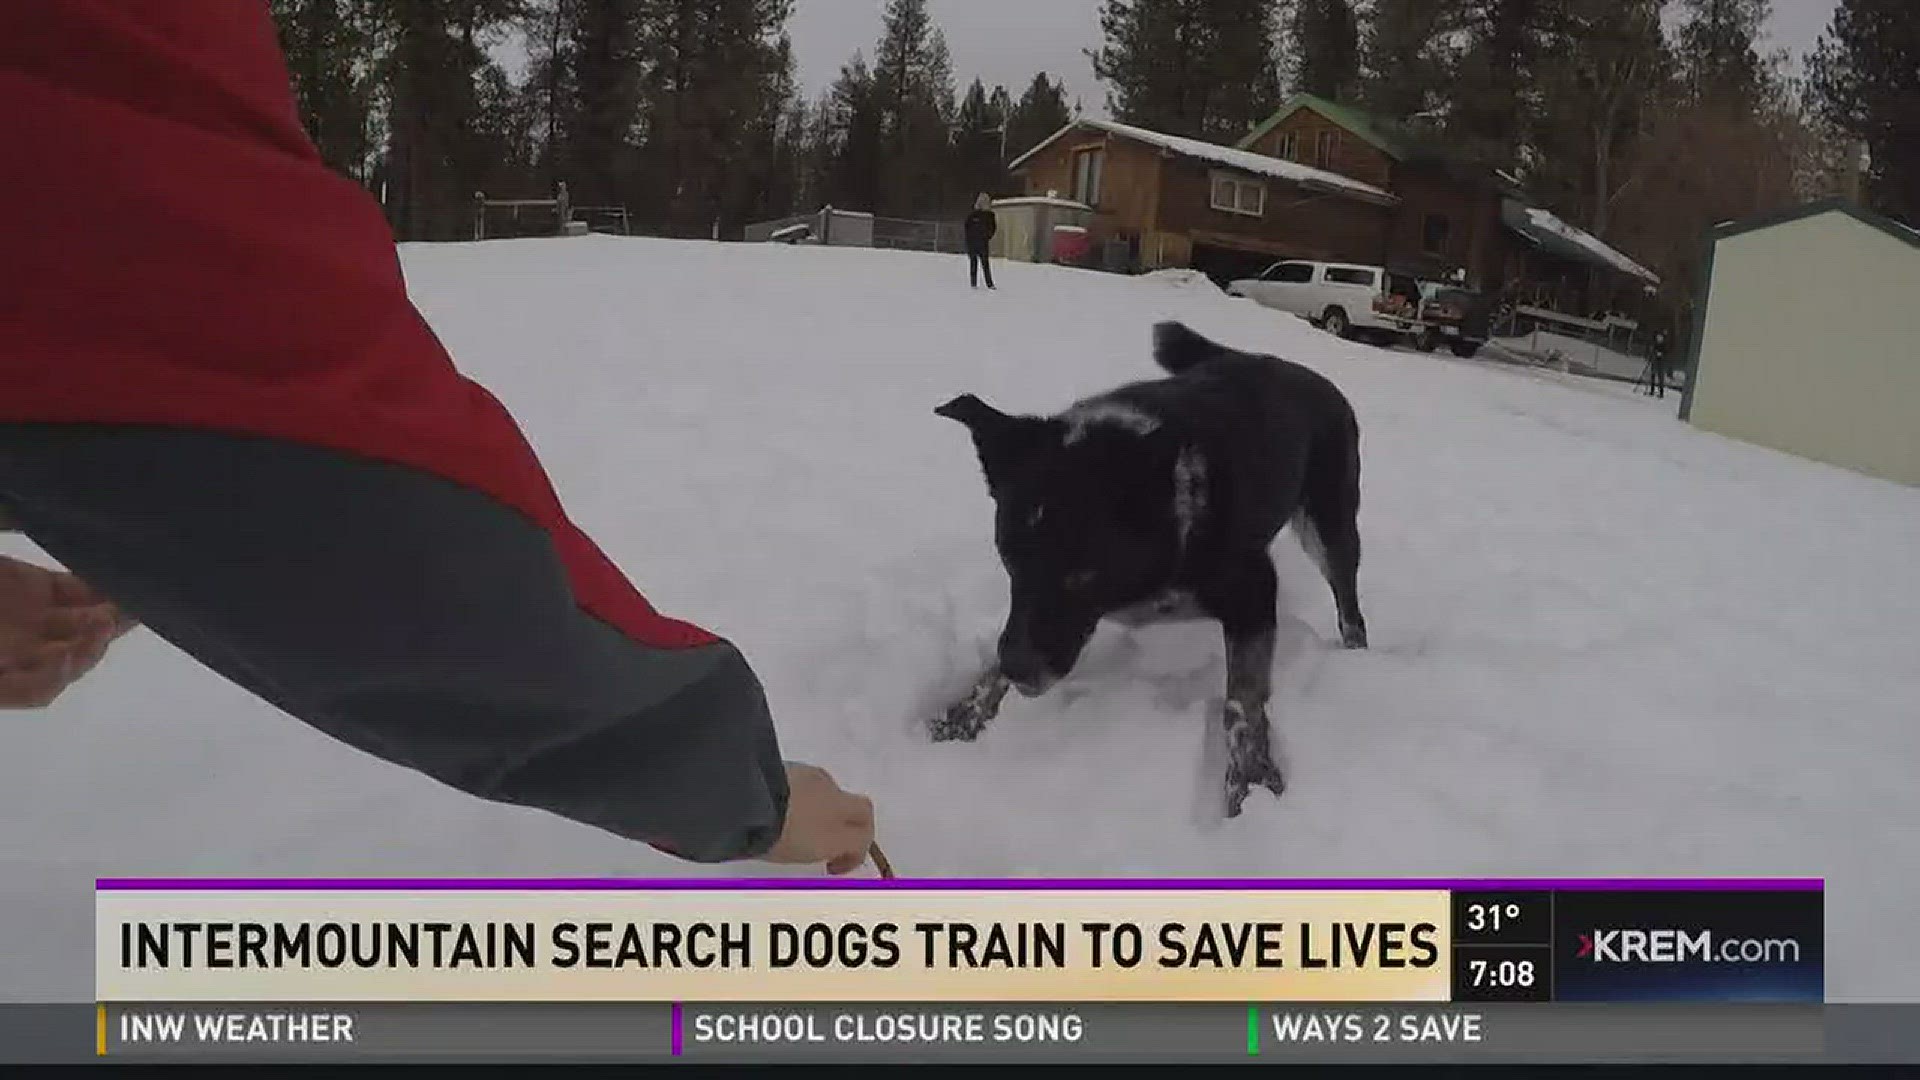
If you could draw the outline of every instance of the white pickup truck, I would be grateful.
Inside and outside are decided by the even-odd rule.
[[[1379,266],[1305,261],[1285,261],[1274,264],[1256,278],[1231,281],[1226,292],[1305,318],[1342,338],[1415,339],[1423,328],[1418,316],[1422,297],[1422,284],[1411,276],[1393,273]]]

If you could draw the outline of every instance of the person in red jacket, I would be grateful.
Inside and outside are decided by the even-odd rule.
[[[71,573],[0,591],[0,668],[14,672],[14,704],[35,704],[88,666],[133,619],[254,694],[336,739],[486,800],[542,809],[704,863],[762,859],[854,871],[873,836],[872,805],[817,769],[783,761],[761,684],[738,648],[708,631],[659,613],[564,512],[541,465],[504,406],[461,374],[409,299],[386,220],[365,190],[326,169],[301,127],[267,5],[259,0],[41,0],[0,5],[0,206],[12,208],[0,250],[0,512]]]

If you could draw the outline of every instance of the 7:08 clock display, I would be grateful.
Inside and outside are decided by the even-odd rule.
[[[1455,1002],[1547,1002],[1553,1000],[1551,954],[1548,946],[1491,946],[1461,945],[1454,948],[1451,996]]]
[[[1540,977],[1535,960],[1528,958],[1491,959],[1476,957],[1468,960],[1467,965],[1471,985],[1480,988],[1522,989],[1532,987]]]

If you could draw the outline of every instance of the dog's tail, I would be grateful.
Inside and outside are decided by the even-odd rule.
[[[1164,321],[1154,326],[1154,360],[1170,374],[1178,375],[1206,361],[1232,351],[1198,334],[1178,321]]]

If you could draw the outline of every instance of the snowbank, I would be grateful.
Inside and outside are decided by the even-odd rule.
[[[1220,287],[1210,278],[1202,272],[1186,269],[1166,269],[1139,275],[1142,281],[1173,289],[1203,294],[1224,295]]]

